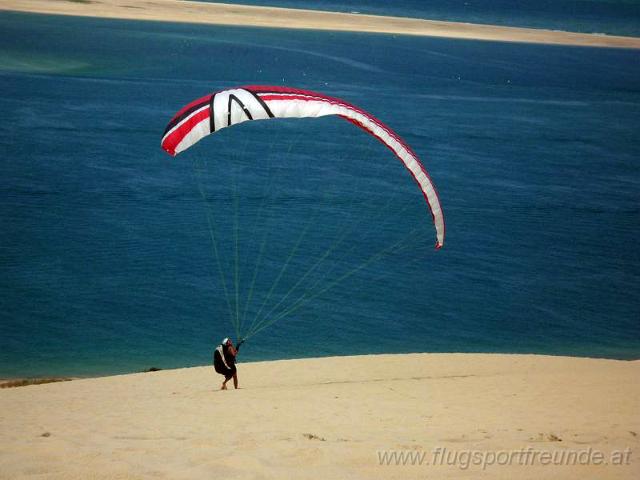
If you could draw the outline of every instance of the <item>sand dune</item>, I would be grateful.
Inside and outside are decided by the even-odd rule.
[[[393,17],[313,11],[307,10],[208,3],[177,0],[94,0],[80,1],[58,0],[3,0],[0,4],[0,10],[9,10],[29,12],[114,18],[230,25],[367,32],[455,38],[552,44],[577,45],[601,47],[640,48],[640,38],[573,33],[536,29],[518,28]]]
[[[638,478],[640,464],[637,458],[640,434],[640,362],[520,355],[415,354],[330,358],[239,364],[241,390],[219,391],[219,380],[210,366],[73,381],[0,390],[0,478],[105,479],[169,478],[174,479],[213,478],[389,479],[436,478],[540,478],[587,479]],[[584,464],[550,465],[541,463],[543,456],[563,454],[581,459]],[[399,454],[416,455],[417,465],[395,465]],[[473,455],[486,464],[464,464]],[[598,454],[609,464],[594,465]]]

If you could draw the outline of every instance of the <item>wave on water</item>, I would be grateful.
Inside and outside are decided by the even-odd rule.
[[[40,56],[31,54],[27,56],[16,53],[0,53],[0,71],[8,72],[31,73],[60,74],[68,74],[81,72],[89,70],[91,67],[90,63],[64,58],[54,57],[47,55]]]
[[[536,99],[520,97],[498,97],[494,96],[488,97],[484,97],[460,95],[419,94],[418,94],[413,97],[435,100],[449,101],[480,102],[497,103],[501,102],[508,103],[518,103],[542,105],[573,106],[571,107],[585,107],[589,106],[593,103],[591,102],[572,100],[554,100]]]

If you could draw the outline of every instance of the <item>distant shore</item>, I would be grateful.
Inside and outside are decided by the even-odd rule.
[[[3,0],[0,4],[0,11],[5,10],[49,14],[107,18],[243,26],[381,33],[493,41],[640,49],[640,38],[565,32],[550,30],[497,26],[394,17],[315,11],[309,10],[197,2],[177,0],[94,0],[80,1],[58,0]]]
[[[583,479],[598,478],[635,479],[640,468],[640,361],[631,361],[528,355],[461,354],[405,354],[302,359],[238,364],[240,390],[219,391],[221,379],[210,366],[84,379],[0,390],[0,476],[8,478],[164,478],[180,479],[224,477],[231,480],[251,477],[323,479],[328,478],[368,479],[459,478]],[[417,463],[396,463],[396,455],[417,455]]]

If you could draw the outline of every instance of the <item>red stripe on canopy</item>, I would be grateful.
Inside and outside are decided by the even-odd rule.
[[[162,148],[172,156],[176,155],[175,149],[197,124],[210,117],[209,107],[204,109],[190,116],[177,128],[162,140]]]

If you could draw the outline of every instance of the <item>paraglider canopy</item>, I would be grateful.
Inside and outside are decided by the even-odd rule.
[[[445,229],[444,218],[438,194],[428,174],[415,153],[392,129],[365,111],[340,99],[311,91],[277,86],[246,86],[219,91],[195,100],[184,107],[174,116],[165,129],[161,144],[163,149],[172,156],[184,151],[206,136],[227,127],[251,120],[265,120],[275,118],[309,118],[331,115],[337,115],[356,125],[376,138],[391,150],[411,174],[421,190],[432,215],[436,233],[436,248],[440,248],[444,245]]]

